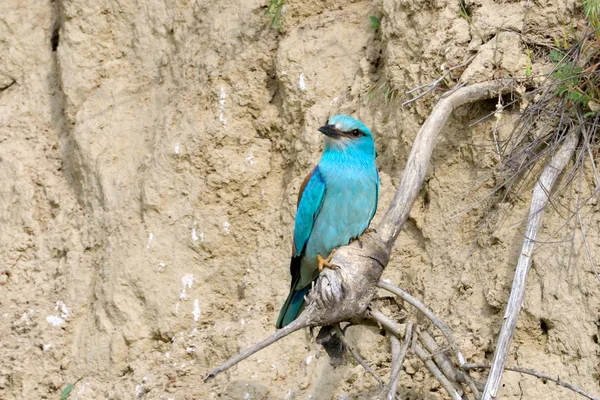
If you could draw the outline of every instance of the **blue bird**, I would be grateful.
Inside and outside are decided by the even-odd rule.
[[[343,115],[335,115],[329,119],[328,124],[317,129],[324,134],[324,149],[320,162],[306,178],[300,188],[293,238],[293,252],[290,265],[291,281],[291,290],[281,310],[276,324],[276,328],[282,328],[296,319],[304,304],[304,297],[308,292],[313,281],[324,267],[333,267],[330,262],[334,249],[347,244],[353,239],[358,238],[367,228],[376,211],[379,191],[379,178],[375,160],[376,155],[373,137],[369,129],[361,122],[349,116]]]

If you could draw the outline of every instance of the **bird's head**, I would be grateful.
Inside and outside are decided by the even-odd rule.
[[[375,151],[373,137],[369,129],[360,121],[352,117],[345,115],[336,115],[331,117],[326,125],[319,128],[318,130],[325,135],[325,151],[333,150],[344,151],[350,149],[360,150],[375,155]]]

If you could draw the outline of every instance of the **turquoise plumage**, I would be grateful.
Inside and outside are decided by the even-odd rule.
[[[300,190],[293,239],[293,252],[290,267],[292,279],[290,293],[280,312],[276,327],[281,328],[294,320],[303,308],[304,298],[323,265],[328,266],[328,257],[335,248],[345,245],[362,234],[367,228],[376,211],[378,199],[379,179],[375,159],[376,155],[373,138],[369,129],[361,122],[349,116],[337,115],[330,118],[327,125],[318,129],[325,135],[324,151],[320,161],[313,171],[307,176]]]

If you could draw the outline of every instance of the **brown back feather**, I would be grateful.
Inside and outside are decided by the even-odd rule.
[[[305,178],[302,183],[299,189],[299,192],[297,198],[297,209],[298,209],[302,196],[307,185],[314,172],[314,168]],[[292,258],[295,253],[296,255],[295,243],[293,243],[292,252]]]

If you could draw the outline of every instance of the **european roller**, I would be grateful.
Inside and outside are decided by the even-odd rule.
[[[302,310],[304,298],[323,267],[331,267],[330,262],[334,249],[347,244],[352,240],[359,237],[367,228],[376,211],[378,199],[379,179],[375,160],[376,155],[373,137],[369,129],[361,122],[349,116],[343,115],[335,115],[329,119],[328,124],[317,129],[324,134],[324,151],[318,164],[303,182],[299,192],[293,239],[293,249],[290,267],[291,279],[291,290],[281,310],[276,324],[277,328],[282,328],[294,320]]]

